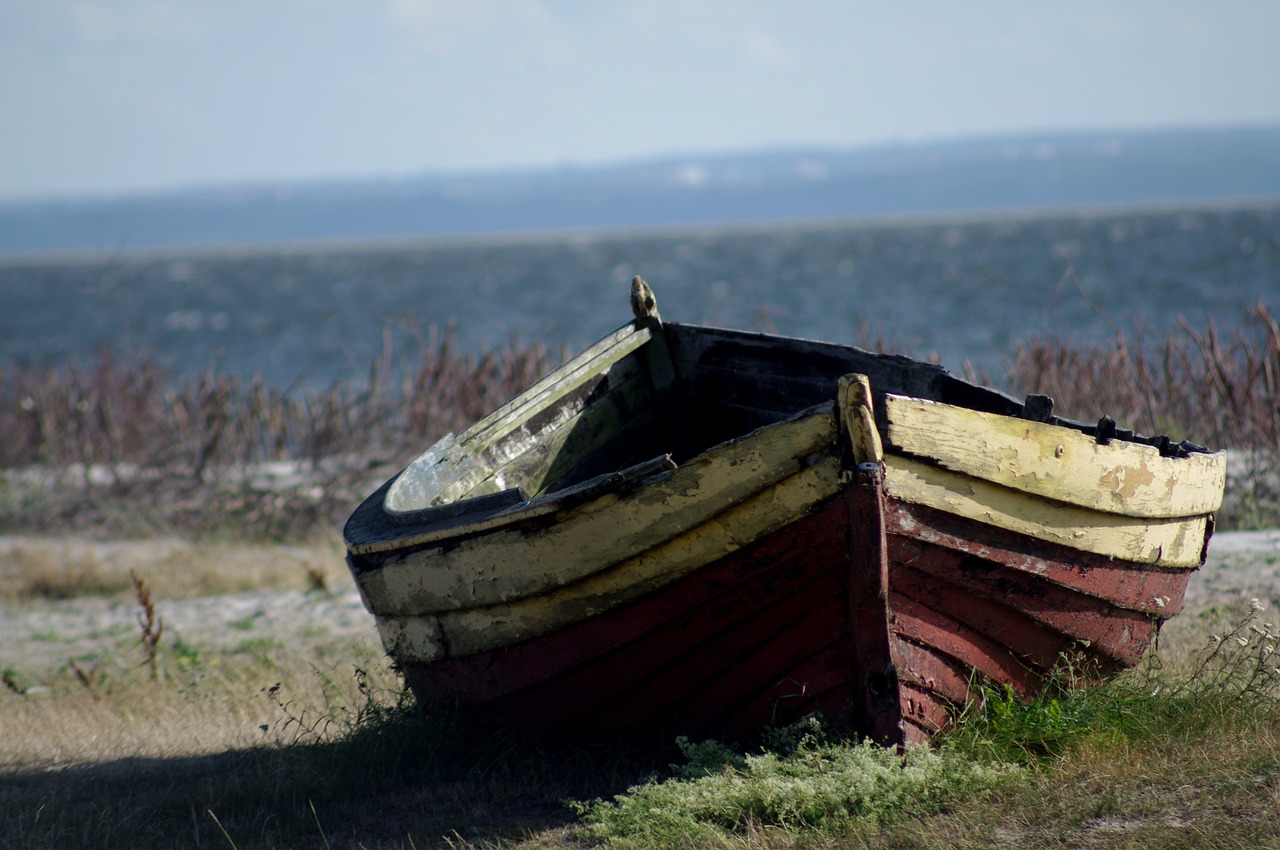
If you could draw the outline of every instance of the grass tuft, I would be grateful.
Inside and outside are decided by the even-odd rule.
[[[1280,840],[1280,696],[1274,671],[1274,631],[1261,604],[1252,606],[1175,664],[1158,660],[1097,686],[1023,702],[997,688],[932,750],[913,748],[904,753],[846,740],[817,722],[769,732],[764,747],[745,751],[713,741],[680,741],[678,763],[651,752],[565,746],[534,740],[445,712],[421,712],[392,671],[369,659],[344,668],[280,645],[249,656],[164,643],[170,674],[156,684],[139,667],[97,668],[92,692],[69,671],[44,682],[44,695],[23,696],[34,681],[7,670],[0,705],[6,719],[43,737],[62,736],[44,756],[20,758],[0,779],[0,838],[13,847],[171,846],[260,848],[290,846],[399,847],[719,847],[774,848],[804,846],[959,848],[1005,846],[1200,848],[1273,845]],[[90,729],[103,752],[78,750]],[[30,749],[35,743],[13,740],[4,746]]]
[[[1264,607],[1254,599],[1241,619],[1213,638],[1180,670],[1167,669],[1155,656],[1145,666],[1090,688],[1070,690],[1054,683],[1036,700],[1021,700],[1007,688],[988,686],[956,727],[931,749],[891,750],[829,738],[816,726],[785,729],[764,752],[740,753],[717,742],[678,742],[686,761],[616,797],[573,804],[581,819],[578,838],[619,847],[789,846],[819,844],[920,847],[987,846],[993,830],[1004,830],[1008,846],[1250,846],[1280,839],[1280,669],[1275,627],[1262,621]]]
[[[781,754],[767,751],[734,758],[718,769],[707,769],[706,756],[715,745],[680,743],[691,764],[677,768],[677,777],[635,786],[610,801],[597,800],[574,806],[583,819],[580,837],[619,846],[654,847],[689,847],[730,842],[755,833],[777,831],[791,837],[834,837],[861,823],[882,826],[910,817],[923,817],[939,812],[956,800],[976,801],[1022,775],[1016,766],[962,758],[956,752],[915,746],[902,753],[867,742],[856,744],[805,739],[793,754]]]

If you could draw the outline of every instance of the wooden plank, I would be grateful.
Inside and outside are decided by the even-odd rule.
[[[901,709],[898,681],[891,655],[888,624],[889,566],[884,516],[883,471],[877,462],[862,460],[855,475],[854,485],[846,488],[844,496],[848,509],[849,576],[848,581],[848,623],[855,649],[853,661],[856,719],[860,732],[885,746],[902,744]],[[861,425],[863,442],[876,433],[870,409],[870,388],[864,376],[860,381],[841,382],[842,408],[854,419],[853,432]],[[860,451],[875,453],[873,445],[863,447]]]
[[[751,371],[746,368],[715,367],[699,364],[685,383],[691,397],[701,401],[771,412],[774,419],[784,418],[810,406],[835,400],[837,379],[809,375],[801,376],[771,374],[767,371]]]
[[[700,397],[685,399],[683,416],[685,457],[691,457],[718,443],[734,439],[758,429],[782,421],[776,410],[763,410],[726,403],[716,402]]]
[[[913,568],[895,564],[894,590],[966,625],[1006,647],[1029,664],[1047,672],[1074,643],[1088,648],[1089,656],[1104,655],[1110,661],[1100,661],[1105,667],[1115,668],[1115,661],[1130,667],[1142,660],[1159,620],[1131,611],[1115,608],[1098,599],[1071,592],[1043,580],[999,566],[951,559],[944,550],[927,550],[914,560]],[[1056,635],[1055,644],[1046,628]]]
[[[762,647],[757,657],[751,659],[751,666],[730,679],[718,677],[712,686],[737,699],[718,699],[719,706],[709,705],[699,697],[697,712],[708,730],[758,730],[767,725],[780,726],[797,721],[823,706],[832,718],[847,718],[850,708],[848,667],[849,655],[848,646],[833,646],[808,656],[788,654],[786,642],[799,642],[814,638],[824,626],[830,628],[833,622],[815,618],[813,622],[796,623],[778,633],[775,641]],[[713,715],[709,709],[715,707],[721,709]],[[831,697],[846,698],[834,703]],[[693,716],[693,709],[681,713]]]
[[[668,323],[664,326],[678,367],[686,376],[708,369],[727,369],[749,374],[789,375],[798,378],[833,383],[845,374],[858,373],[867,375],[878,392],[894,392],[912,396],[937,397],[949,376],[942,367],[898,355],[872,353],[853,346],[789,338],[757,333]]]
[[[1004,646],[949,617],[899,594],[891,592],[890,605],[893,632],[900,637],[929,648],[994,681],[1009,684],[1020,696],[1031,696],[1039,690],[1042,680],[1038,671],[1034,671]]]
[[[519,600],[467,610],[443,610],[433,615],[409,599],[395,610],[388,605],[370,606],[377,613],[384,644],[393,655],[425,660],[486,651],[550,633],[658,589],[786,525],[834,495],[838,462],[832,459],[802,471],[683,534],[677,535],[583,580]],[[363,586],[366,599],[369,595],[367,581]]]
[[[908,743],[926,743],[933,734],[946,727],[973,695],[979,677],[952,660],[942,656],[932,649],[895,636],[893,644],[897,666],[901,680],[900,695],[903,707],[903,727],[904,737]]]
[[[643,347],[652,338],[649,328],[629,324],[595,344],[562,366],[554,370],[512,400],[479,421],[465,432],[466,439],[459,441],[482,447],[494,443],[510,431],[520,427],[539,411],[555,405],[559,399]]]
[[[1027,617],[1016,605],[1006,605],[974,593],[969,589],[938,577],[932,572],[923,572],[895,560],[893,568],[893,588],[895,592],[924,606],[942,613],[1009,647],[1032,666],[1049,670],[1058,660],[1061,652],[1071,639]],[[929,554],[942,557],[942,553],[934,551]]]
[[[847,508],[840,500],[833,500],[806,517],[637,600],[520,644],[470,656],[442,660],[432,665],[431,678],[449,691],[479,702],[500,699],[546,685],[561,694],[581,692],[587,682],[604,690],[600,680],[579,678],[578,670],[619,680],[608,688],[620,702],[637,703],[653,698],[675,699],[673,688],[689,686],[717,671],[725,658],[712,646],[726,630],[736,632],[723,651],[741,651],[773,637],[786,622],[805,618],[814,605],[838,606],[847,552],[844,536]],[[713,656],[712,669],[688,675],[675,668],[686,655]],[[655,685],[653,695],[648,693],[650,675],[669,682]],[[835,632],[827,640],[840,639]]]
[[[886,456],[886,490],[889,496],[1093,554],[1168,567],[1196,568],[1202,563],[1208,524],[1207,517],[1145,521],[1058,503],[891,453]]]
[[[531,495],[557,490],[594,476],[656,455],[670,453],[671,447],[660,444],[655,431],[656,411],[651,390],[641,374],[635,371],[614,382],[612,371],[607,389],[583,408],[555,423],[554,427],[539,427],[533,422],[518,439],[508,438],[501,447],[503,458],[494,458],[494,469],[489,481],[499,490],[521,485]]]
[[[467,471],[448,486],[440,489],[435,498],[443,503],[487,492],[521,486],[531,495],[558,488],[606,470],[590,464],[593,453],[608,442],[635,447],[634,459],[665,453],[652,438],[653,447],[642,448],[635,434],[653,434],[651,427],[656,414],[651,389],[636,359],[629,358],[611,363],[539,409],[526,420],[500,434],[490,442],[484,442],[490,435],[474,436],[469,429],[458,438],[460,449],[469,455]]]
[[[457,436],[449,435],[414,460],[394,482],[387,494],[387,507],[398,512],[410,512],[471,495],[506,489],[497,483],[486,487],[481,484],[493,475],[495,462],[486,458],[486,453],[545,412],[564,406],[565,400],[584,396],[584,388],[601,379],[601,375],[639,349],[650,340],[650,330],[627,325],[594,345],[473,425]],[[565,416],[575,415],[581,404],[569,404]],[[519,449],[506,449],[508,456],[513,457],[520,453]]]
[[[1016,571],[1041,578],[1077,593],[1104,600],[1111,604],[1157,619],[1166,619],[1180,612],[1191,571],[1184,569],[1165,569],[1087,553],[1014,534],[977,522],[916,505],[890,500],[885,520],[890,534],[891,557],[909,564],[926,546],[947,551],[956,562],[969,558],[1002,565]]]
[[[1118,440],[1100,446],[1094,439],[1069,428],[991,414],[920,399],[889,395],[884,400],[888,428],[887,439],[894,448],[916,457],[927,458],[948,469],[1020,491],[1080,507],[1137,518],[1174,518],[1208,514],[1220,508],[1225,480],[1225,453],[1195,454],[1185,458],[1162,457],[1155,447]]]
[[[693,728],[725,723],[723,718],[754,701],[765,706],[785,693],[803,692],[807,683],[790,678],[798,663],[810,655],[840,640],[840,618],[838,607],[829,603],[838,595],[832,586],[826,595],[808,594],[791,600],[790,616],[780,616],[765,609],[756,629],[747,621],[709,638],[705,650],[699,645],[689,646],[671,664],[633,690],[627,690],[618,702],[624,705],[666,706]],[[846,663],[849,646],[841,646]],[[847,663],[840,677],[847,680]]]
[[[466,529],[457,530],[447,546],[415,550],[412,534],[401,539],[382,567],[362,577],[362,590],[372,610],[385,614],[415,614],[492,605],[550,591],[572,583],[673,538],[704,533],[700,527],[733,506],[764,492],[800,471],[808,454],[833,451],[836,431],[833,415],[829,412],[776,425],[702,455],[663,478],[621,498],[607,495],[538,523],[535,527],[514,526],[463,537]],[[784,500],[771,509],[762,504],[764,523],[775,528],[794,518],[795,506]],[[832,481],[817,484],[817,492],[833,493],[837,483],[829,471]],[[519,510],[508,516],[518,520]]]
[[[518,707],[522,720],[547,729],[564,721],[566,695],[573,695],[573,711],[587,715],[596,724],[602,715],[613,722],[646,723],[649,715],[662,716],[677,712],[693,725],[704,725],[723,713],[737,707],[754,690],[773,686],[787,675],[800,659],[838,638],[839,626],[834,581],[829,575],[801,593],[781,596],[777,605],[761,604],[762,599],[739,599],[733,609],[690,618],[676,624],[658,624],[652,639],[604,657],[597,662],[545,681],[531,689],[509,695],[504,701]]]
[[[898,635],[893,635],[893,650],[903,692],[904,717],[913,717],[919,722],[927,723],[934,732],[945,724],[949,718],[948,708],[963,706],[976,691],[977,678],[968,668],[931,647],[915,643]]]

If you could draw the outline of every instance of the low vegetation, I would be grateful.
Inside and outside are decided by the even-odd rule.
[[[116,540],[88,553],[11,537],[0,557],[0,602],[13,610],[95,610],[104,622],[85,640],[48,627],[29,639],[41,646],[0,670],[0,846],[18,848],[570,848],[1009,847],[1223,848],[1280,846],[1280,628],[1262,603],[1233,602],[1172,620],[1147,664],[1088,690],[1054,686],[1027,704],[991,687],[933,750],[888,751],[849,740],[820,719],[767,733],[763,742],[682,741],[671,752],[560,746],[416,708],[376,644],[376,635],[318,632],[296,641],[257,628],[251,611],[216,645],[182,628],[175,608],[208,595],[270,590],[313,604],[351,596],[334,530],[358,497],[437,436],[464,426],[548,369],[558,357],[518,343],[484,355],[464,355],[445,334],[422,334],[414,362],[377,361],[365,385],[291,394],[216,374],[177,379],[152,360],[0,369],[0,534],[90,535]],[[1112,346],[1090,349],[1041,340],[1019,345],[1003,383],[1012,393],[1048,392],[1062,414],[1093,418],[1104,412],[1135,427],[1239,451],[1222,526],[1276,527],[1280,522],[1278,488],[1280,337],[1275,319],[1261,305],[1238,330],[1181,326],[1159,346],[1120,333]],[[128,548],[139,536],[149,538],[147,552]]]
[[[459,717],[419,712],[374,647],[319,641],[303,648],[260,640],[217,651],[168,636],[149,649],[150,617],[165,618],[165,602],[137,590],[133,625],[104,643],[100,653],[34,675],[5,669],[0,708],[5,727],[25,732],[0,738],[0,841],[5,847],[382,848],[546,848],[1023,847],[1265,847],[1280,842],[1280,662],[1275,625],[1262,605],[1205,612],[1170,630],[1161,653],[1141,668],[1087,690],[1050,689],[1028,704],[992,688],[937,748],[897,752],[847,740],[817,719],[766,734],[763,745],[681,740],[672,752],[565,746],[530,740]]]
[[[317,528],[337,527],[361,497],[444,433],[457,431],[527,386],[565,356],[516,342],[478,355],[460,351],[452,331],[409,331],[414,357],[399,358],[390,353],[402,348],[389,329],[385,348],[362,385],[336,384],[322,391],[285,391],[217,372],[180,379],[153,359],[123,362],[106,353],[88,365],[77,360],[58,366],[0,365],[0,533],[81,531],[114,538],[170,534],[276,540],[303,538]],[[1055,397],[1059,414],[1093,420],[1104,413],[1136,430],[1233,450],[1231,492],[1218,521],[1221,528],[1274,526],[1280,514],[1280,325],[1262,304],[1230,333],[1183,324],[1160,343],[1118,331],[1112,346],[1085,348],[1049,338],[1018,343],[1005,376],[988,381],[1015,394],[1042,393]],[[884,349],[884,339],[862,329],[863,343]]]
[[[394,358],[390,340],[362,385],[336,384],[323,391],[293,393],[221,373],[178,378],[153,359],[122,363],[107,352],[89,365],[74,359],[62,367],[0,366],[0,502],[0,533],[74,531],[109,537],[229,535],[232,539],[301,539],[321,528],[334,528],[365,493],[438,437],[466,426],[528,385],[557,362],[544,348],[516,343],[477,355],[458,351],[452,331],[413,333],[417,355],[405,361]]]

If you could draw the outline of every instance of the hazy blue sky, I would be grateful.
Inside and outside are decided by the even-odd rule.
[[[781,0],[561,0],[191,0],[3,0],[0,11],[0,198],[148,190],[193,185],[601,162],[629,158],[791,145],[848,146],[1021,131],[1280,121],[1280,3],[1275,0],[1144,0],[880,2]]]

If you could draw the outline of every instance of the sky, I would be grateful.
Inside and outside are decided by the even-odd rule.
[[[663,156],[747,151],[792,146],[849,147],[1058,130],[1106,130],[1280,122],[1280,3],[1275,0],[1077,0],[1073,2],[998,0],[867,2],[860,0],[328,0],[0,0],[0,200],[147,193],[181,188],[597,164]]]

